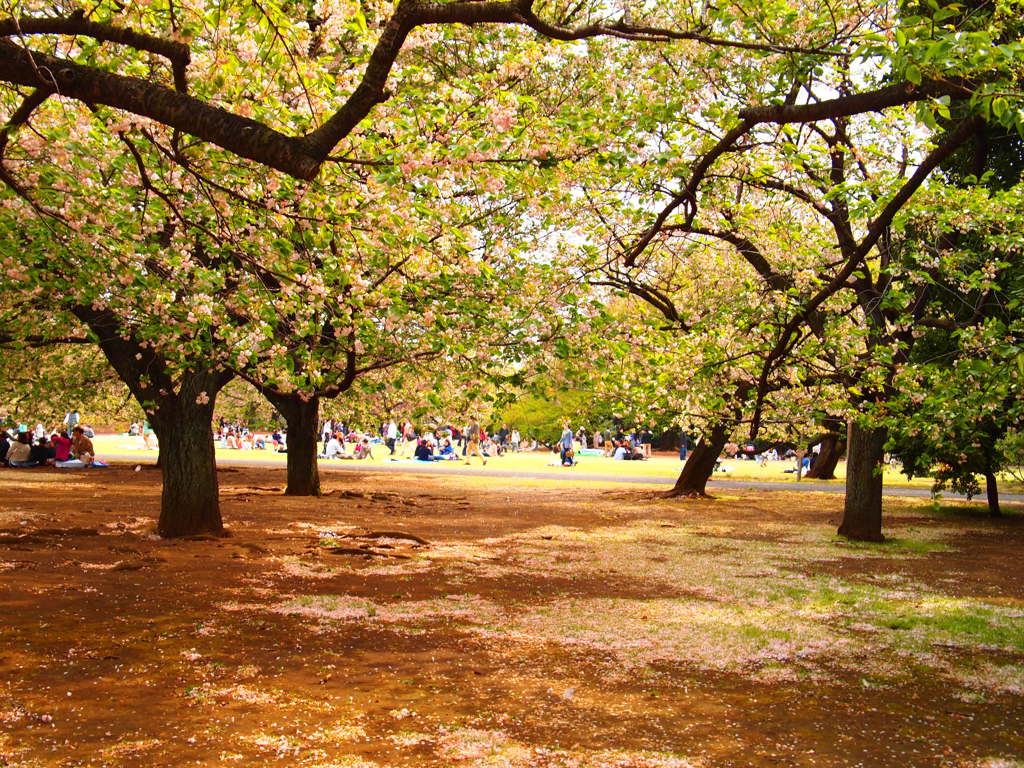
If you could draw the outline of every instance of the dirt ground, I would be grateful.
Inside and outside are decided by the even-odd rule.
[[[323,499],[285,498],[283,469],[226,470],[220,474],[227,538],[167,541],[153,535],[159,500],[159,473],[114,467],[102,472],[0,471],[0,766],[509,766],[609,767],[642,766],[926,766],[995,768],[1024,767],[1024,516],[991,522],[971,508],[940,510],[910,500],[887,505],[888,544],[854,546],[833,537],[842,498],[812,493],[735,493],[713,501],[666,500],[643,488],[475,478],[326,474]]]

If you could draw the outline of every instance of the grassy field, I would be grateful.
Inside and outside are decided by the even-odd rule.
[[[675,453],[658,453],[650,460],[639,462],[618,461],[600,456],[579,456],[576,469],[568,469],[550,465],[553,454],[540,450],[532,452],[508,454],[489,460],[488,467],[511,471],[540,472],[562,475],[569,473],[597,473],[619,476],[624,480],[648,478],[676,478],[683,464]],[[727,460],[721,463],[725,471],[715,475],[723,478],[791,483],[797,483],[795,473],[785,471],[794,468],[793,460],[774,461],[762,466],[753,461]],[[122,435],[99,435],[93,440],[99,456],[123,460],[155,460],[156,450],[144,451],[139,440]],[[242,450],[228,449],[218,445],[216,450],[218,458],[244,461],[254,459],[282,466],[286,466],[286,456],[269,450]],[[909,480],[897,470],[887,468],[885,478],[886,485],[927,488],[932,484],[929,478],[919,478]],[[366,464],[387,466],[392,461],[384,445],[374,445],[374,457]],[[842,486],[845,481],[845,461],[840,463],[836,471],[837,479],[832,481],[820,481]],[[436,462],[434,466],[441,473],[451,467],[465,467],[461,461],[453,462]],[[321,466],[340,465],[342,460],[322,460]],[[481,467],[479,460],[474,458],[471,466]]]

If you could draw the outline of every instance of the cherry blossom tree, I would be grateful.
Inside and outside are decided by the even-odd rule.
[[[514,256],[545,228],[544,208],[560,195],[551,171],[560,160],[546,144],[548,123],[521,141],[514,112],[500,106],[503,84],[524,79],[514,68],[461,80],[462,70],[446,61],[451,46],[426,44],[418,57],[410,53],[407,69],[425,79],[424,59],[433,54],[433,85],[461,95],[462,120],[437,112],[425,116],[416,101],[391,100],[389,132],[369,132],[348,148],[352,154],[313,184],[286,177],[254,177],[244,169],[219,166],[219,158],[183,142],[178,131],[146,121],[126,120],[101,106],[76,107],[31,98],[15,111],[0,141],[10,168],[3,178],[15,195],[4,199],[6,215],[29,222],[6,242],[8,287],[61,306],[85,326],[151,417],[164,451],[165,496],[160,531],[166,535],[220,530],[209,423],[217,393],[236,372],[254,382],[288,416],[297,439],[290,459],[289,491],[317,492],[313,428],[318,400],[344,392],[359,375],[445,351],[450,364],[483,354],[485,335],[498,350],[496,366],[516,360],[515,347],[538,339],[532,311],[551,284],[539,273],[530,279]],[[538,114],[565,94],[522,90]],[[230,54],[247,61],[245,37],[237,37]],[[455,131],[461,140],[456,152],[441,153]],[[10,146],[13,129],[22,125],[28,135]],[[184,521],[171,520],[186,505],[196,513]],[[69,108],[79,115],[69,131]],[[551,73],[538,64],[540,82]],[[314,45],[306,57],[320,61]]]
[[[107,2],[61,12],[46,4],[19,5],[19,14],[0,18],[0,81],[33,89],[23,103],[24,118],[51,96],[122,110],[301,179],[312,179],[326,162],[346,154],[345,140],[356,134],[373,111],[401,89],[419,84],[415,73],[395,71],[402,55],[458,24],[484,31],[467,35],[470,46],[489,48],[508,39],[501,28],[520,29],[520,34],[567,42],[599,38],[703,45],[715,48],[795,53],[833,50],[835,40],[853,33],[853,26],[825,16],[806,24],[795,13],[767,14],[755,3],[721,13],[698,5],[640,6],[610,13],[605,3],[553,4],[542,19],[531,0],[433,3],[403,0],[397,4],[326,2],[315,4],[220,4],[159,2],[129,6]]]

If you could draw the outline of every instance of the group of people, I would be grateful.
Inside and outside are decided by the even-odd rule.
[[[5,428],[0,431],[0,464],[7,467],[22,468],[44,466],[73,467],[90,467],[98,464],[92,442],[85,429],[76,423],[69,434],[66,428],[55,430],[49,435],[40,423],[31,433],[28,429],[19,429],[14,436]]]
[[[482,459],[520,450],[532,450],[536,448],[536,441],[531,444],[523,441],[518,430],[505,425],[492,434],[481,428],[475,419],[471,419],[463,426],[448,425],[425,430],[420,435],[411,421],[404,421],[401,426],[393,419],[381,426],[380,433],[391,457],[418,458],[422,460],[452,460],[479,454]],[[470,443],[475,444],[476,454],[470,451]],[[432,458],[425,458],[429,453]]]
[[[322,422],[320,433],[324,445],[319,457],[329,459],[361,459],[374,458],[373,445],[383,444],[392,460],[406,459],[426,462],[437,461],[454,461],[463,457],[468,464],[471,457],[478,456],[485,465],[488,458],[510,450],[520,450],[521,440],[518,431],[504,427],[492,436],[482,429],[476,421],[472,420],[462,428],[450,426],[431,429],[418,433],[411,421],[405,421],[400,428],[396,420],[382,424],[377,436],[349,430],[344,422],[327,419]],[[354,446],[351,452],[346,449],[348,443]]]
[[[143,447],[150,450],[156,449],[158,446],[155,434],[152,428],[147,420],[133,422],[129,425],[128,432],[129,436],[141,439]]]
[[[637,427],[633,432],[626,434],[620,431],[615,434],[604,434],[598,429],[592,435],[593,444],[592,455],[600,455],[618,460],[643,460],[650,458],[653,439],[652,433],[648,430]],[[588,438],[587,431],[583,427],[574,433],[567,421],[559,439],[552,447],[552,453],[557,453],[559,457],[559,465],[568,467],[577,465],[575,445],[579,444],[581,450],[587,450]]]
[[[373,458],[373,444],[383,444],[390,458],[424,461],[452,461],[463,459],[468,465],[475,456],[485,465],[488,459],[508,452],[531,451],[538,448],[537,440],[524,440],[518,429],[505,424],[493,434],[482,428],[476,419],[471,419],[463,426],[446,425],[419,431],[411,421],[398,422],[395,418],[380,424],[376,434],[351,431],[341,420],[325,419],[320,423],[320,436],[323,443],[320,458],[350,459]],[[649,429],[639,427],[629,432],[607,430],[605,435],[599,429],[590,436],[584,427],[574,432],[566,422],[562,435],[551,448],[558,456],[558,463],[564,466],[575,466],[577,450],[590,450],[589,444],[592,439],[595,451],[601,451],[604,456],[618,460],[641,460],[650,458],[653,436]],[[348,443],[355,446],[351,453],[347,448]]]
[[[355,434],[345,435],[342,430],[338,430],[328,436],[320,457],[327,459],[340,459],[361,460],[374,458],[369,438]],[[346,448],[346,438],[351,438],[347,441],[353,444],[353,448],[350,454]]]
[[[225,417],[220,417],[213,438],[226,448],[238,450],[265,450],[269,448],[278,453],[287,453],[287,439],[285,430],[274,428],[270,434],[261,434],[249,429],[248,425],[238,422],[229,422]]]

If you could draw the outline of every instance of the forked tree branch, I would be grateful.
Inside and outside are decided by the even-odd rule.
[[[774,347],[766,358],[758,381],[757,396],[752,424],[757,425],[760,419],[765,395],[763,389],[775,367],[787,355],[800,328],[822,304],[846,286],[848,280],[857,270],[891,224],[895,216],[923,183],[934,169],[970,138],[984,124],[980,118],[968,118],[962,122],[938,145],[927,155],[911,176],[892,197],[882,211],[869,226],[864,236],[846,256],[846,262],[833,279],[808,300],[784,327]]]
[[[623,264],[631,267],[651,242],[669,226],[669,219],[680,207],[686,205],[686,215],[682,225],[672,224],[673,228],[689,229],[697,214],[697,193],[714,163],[723,155],[735,149],[737,142],[759,124],[811,123],[823,120],[832,120],[917,102],[929,98],[944,96],[959,99],[970,97],[971,88],[963,83],[948,81],[926,80],[919,85],[905,82],[870,91],[817,102],[749,107],[739,110],[740,123],[719,139],[713,147],[696,161],[685,184],[659,213],[653,222],[623,254]]]
[[[235,154],[304,180],[313,178],[332,151],[375,107],[387,98],[386,82],[409,33],[418,26],[445,24],[505,24],[526,26],[551,39],[578,40],[600,36],[656,41],[693,40],[709,45],[774,52],[794,52],[833,55],[839,53],[828,45],[808,48],[717,38],[700,28],[689,31],[638,26],[622,21],[612,24],[592,24],[569,28],[545,22],[534,13],[532,0],[457,0],[448,4],[400,0],[383,28],[360,82],[341,107],[319,128],[302,136],[289,137],[259,121],[249,119],[185,94],[184,72],[190,56],[186,46],[108,24],[87,21],[80,13],[64,18],[0,19],[0,37],[39,34],[73,34],[121,44],[168,57],[175,73],[175,90],[145,79],[117,74],[24,48],[9,40],[0,40],[0,80],[15,84],[48,89],[75,100],[125,110],[195,136]]]

